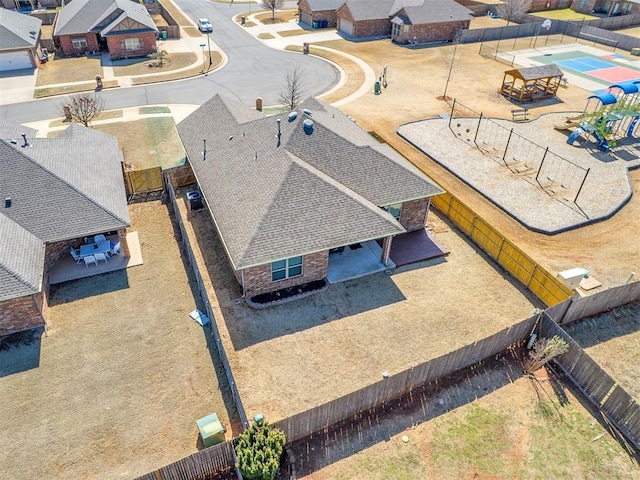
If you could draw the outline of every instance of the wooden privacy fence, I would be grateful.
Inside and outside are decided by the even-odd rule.
[[[399,397],[420,385],[432,382],[478,362],[504,350],[528,337],[536,324],[537,316],[534,316],[488,337],[384,379],[373,384],[311,409],[273,423],[274,426],[284,431],[288,442],[293,442],[360,413],[369,410]]]
[[[160,166],[159,166],[141,170],[125,170],[124,173],[125,185],[128,196],[160,191],[164,189],[162,170]]]
[[[189,240],[180,211],[178,207],[174,189],[171,182],[167,182],[167,188],[179,227],[184,247],[187,252],[189,261],[197,281],[200,294],[205,306],[206,313],[210,321],[212,332],[215,342],[231,391],[234,403],[239,416],[242,423],[245,428],[249,426],[247,418],[241,399],[220,335],[211,306],[204,281],[202,277]]]
[[[228,441],[200,451],[171,464],[137,478],[137,480],[205,480],[213,478],[218,475],[232,471],[235,467],[236,460],[234,448],[232,441]]]
[[[544,314],[539,326],[541,337],[550,338],[556,335],[564,339],[569,345],[569,350],[565,353],[554,360],[567,376],[625,437],[630,442],[638,449],[640,449],[640,405],[601,368],[564,330],[547,315]]]
[[[501,266],[517,279],[548,306],[553,306],[571,297],[573,292],[489,224],[450,193],[445,193],[432,198],[432,204],[445,215],[477,245]]]

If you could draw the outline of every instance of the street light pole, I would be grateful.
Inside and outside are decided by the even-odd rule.
[[[210,46],[210,35],[208,32],[207,36],[208,42],[209,62],[209,70],[212,66],[211,48]]]

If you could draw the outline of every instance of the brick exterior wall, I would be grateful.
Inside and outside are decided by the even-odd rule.
[[[353,23],[353,37],[387,36],[389,36],[391,32],[391,23],[389,19],[375,19],[377,20],[358,21]]]
[[[397,39],[393,38],[400,43],[412,42],[415,36],[416,43],[443,42],[449,42],[454,40],[457,29],[468,29],[469,27],[470,21],[456,22],[449,22],[436,24],[418,25],[410,25],[407,38]]]
[[[337,27],[337,19],[336,10],[331,10],[313,11],[306,0],[301,0],[298,5],[298,12],[300,21],[309,25],[312,25],[313,21],[328,20],[328,27]]]
[[[244,270],[244,295],[249,298],[259,294],[270,292],[298,285],[301,285],[312,281],[325,279],[327,275],[328,261],[328,251],[325,251],[308,255],[303,257],[303,275],[298,277],[291,278],[274,282],[271,279],[271,263],[268,264],[250,268]]]
[[[583,2],[580,0],[574,0],[571,5],[571,9],[577,12],[586,13],[590,13],[596,8],[596,4],[603,3],[599,0],[589,0],[585,2],[584,7],[580,8]]]
[[[107,46],[112,59],[127,58],[134,57],[145,56],[156,51],[156,41],[155,32],[145,32],[141,33],[116,35],[111,35],[107,37]],[[125,50],[124,40],[128,38],[139,38],[141,42],[141,48],[137,50]]]
[[[42,295],[35,295],[31,296],[26,296],[0,302],[0,336],[44,325],[44,320],[39,310],[39,305],[42,305]]]
[[[62,50],[63,54],[68,55],[79,54],[89,52],[98,51],[99,47],[96,33],[85,33],[87,34],[61,35],[59,38],[59,43]],[[88,46],[81,48],[76,48],[73,46],[72,39],[78,39],[80,38],[85,38]]]
[[[429,198],[424,198],[403,203],[401,211],[400,222],[405,229],[410,232],[424,228],[426,224],[429,204]]]

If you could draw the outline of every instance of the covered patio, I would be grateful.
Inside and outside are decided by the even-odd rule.
[[[375,240],[354,244],[330,251],[328,264],[327,279],[330,284],[358,278],[375,273],[395,268],[395,264],[389,259],[387,266],[381,261],[382,255],[382,249]]]
[[[84,262],[77,263],[75,259],[69,254],[65,255],[53,266],[49,272],[49,284],[56,284],[124,269],[143,264],[140,244],[137,232],[130,232],[126,234],[126,240],[130,256],[128,257],[123,254],[110,256],[107,261],[94,263],[86,265]],[[117,240],[117,236],[107,237],[108,240]]]
[[[442,256],[448,255],[449,251],[444,246],[440,245],[436,238],[425,228],[419,230],[405,233],[394,237],[391,245],[390,257],[396,266],[400,266],[409,264]]]

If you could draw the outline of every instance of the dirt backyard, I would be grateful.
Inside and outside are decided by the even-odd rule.
[[[198,250],[196,254],[205,264],[212,290],[209,297],[248,417],[261,413],[270,421],[275,421],[338,397],[379,380],[383,372],[396,373],[491,334],[532,315],[533,308],[542,306],[500,270],[491,265],[483,255],[434,213],[430,214],[429,226],[436,234],[439,241],[451,252],[448,256],[396,269],[392,274],[382,273],[332,285],[325,291],[291,303],[264,310],[253,310],[242,300],[240,288],[231,271],[207,211],[203,209],[189,214],[191,235]],[[181,209],[186,217],[186,207],[181,200]]]
[[[130,205],[131,230],[139,233],[144,264],[129,269],[52,286],[50,316],[47,334],[30,344],[0,350],[0,441],[3,446],[0,456],[0,476],[9,479],[54,479],[133,478],[198,451],[197,420],[215,411],[227,427],[233,419],[223,372],[214,368],[219,362],[209,331],[190,319],[189,312],[202,305],[189,269],[183,262],[166,206],[157,202]],[[228,428],[229,438],[238,431]]]

